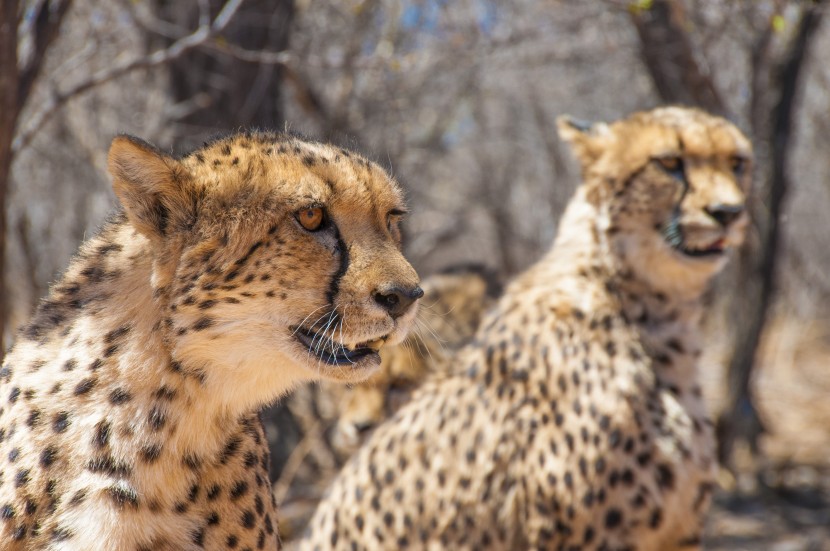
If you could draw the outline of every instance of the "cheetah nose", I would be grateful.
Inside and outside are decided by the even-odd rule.
[[[375,301],[382,307],[394,318],[398,318],[406,312],[414,302],[423,296],[424,292],[418,285],[408,289],[396,286],[386,289],[376,291],[374,295]]]
[[[732,223],[742,214],[744,207],[740,205],[717,204],[717,205],[706,207],[707,214],[719,223],[723,227],[727,227]]]
[[[361,421],[354,423],[354,427],[358,434],[362,435],[366,433],[374,427],[374,423],[370,421]]]

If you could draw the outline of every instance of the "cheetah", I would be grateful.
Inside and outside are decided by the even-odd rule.
[[[433,373],[441,373],[457,351],[472,338],[485,311],[490,307],[501,292],[501,286],[495,273],[481,264],[452,266],[424,279],[421,286],[424,292],[417,321],[418,330],[413,332],[399,345],[384,348],[381,353],[381,367],[378,372],[363,382],[346,389],[340,401],[340,409],[333,437],[335,445],[343,452],[353,453],[368,433],[410,398],[413,390]]]
[[[400,253],[400,220],[406,211],[400,187],[380,168],[356,153],[286,135],[251,131],[218,139],[177,159],[134,137],[115,137],[107,157],[114,190],[123,208],[79,252],[18,337],[0,372],[0,549],[119,550],[272,549],[280,547],[275,505],[268,476],[269,452],[257,411],[303,381],[325,379],[357,383],[378,369],[380,345],[401,342],[415,318],[420,289],[417,274]]]
[[[582,167],[583,181],[566,207],[552,251],[509,285],[497,305],[487,313],[473,341],[457,355],[449,377],[425,384],[405,407],[379,428],[345,467],[318,508],[299,547],[303,549],[471,549],[663,550],[700,548],[701,521],[713,491],[715,469],[713,431],[705,413],[696,369],[701,352],[700,322],[707,285],[726,262],[728,252],[742,242],[748,221],[744,206],[751,178],[752,145],[736,127],[723,119],[691,108],[667,107],[634,114],[615,123],[584,124],[565,117],[558,120],[559,137],[570,144]]]

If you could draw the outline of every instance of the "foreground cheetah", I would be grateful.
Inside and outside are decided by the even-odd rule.
[[[486,315],[473,342],[457,356],[454,375],[425,385],[392,420],[382,425],[346,467],[313,517],[302,549],[386,548],[667,550],[697,548],[715,470],[712,429],[705,416],[696,367],[701,351],[699,324],[706,285],[725,263],[727,251],[741,242],[747,221],[743,206],[750,178],[751,143],[730,123],[697,110],[673,107],[638,113],[616,123],[586,126],[561,118],[560,136],[571,144],[582,165],[584,180],[565,211],[554,248],[546,257],[511,284],[497,306]]]
[[[133,137],[116,137],[108,155],[114,189],[124,209],[84,246],[19,337],[0,371],[0,471],[0,549],[91,550],[272,549],[278,545],[275,510],[268,477],[268,452],[257,410],[303,381],[322,378],[352,382],[368,377],[379,365],[378,346],[401,341],[415,316],[414,302],[422,294],[416,274],[399,252],[399,219],[405,213],[400,189],[382,170],[354,153],[277,134],[250,133],[217,140],[177,161]]]

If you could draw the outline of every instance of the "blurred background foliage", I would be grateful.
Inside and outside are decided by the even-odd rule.
[[[753,138],[758,155],[751,238],[718,283],[712,303],[704,375],[713,410],[718,413],[722,458],[731,471],[726,484],[738,490],[788,495],[809,513],[799,516],[783,505],[777,516],[758,519],[758,531],[779,523],[787,549],[823,549],[829,523],[826,449],[830,438],[830,364],[830,224],[830,157],[826,138],[830,133],[830,24],[821,21],[828,8],[821,0],[514,0],[506,3],[493,0],[3,0],[0,15],[0,330],[4,349],[78,246],[116,206],[104,167],[109,140],[120,131],[138,135],[172,152],[184,152],[215,133],[249,126],[285,129],[360,150],[391,171],[406,188],[413,211],[406,224],[406,254],[423,275],[468,260],[488,264],[507,279],[532,263],[552,242],[560,214],[580,177],[575,164],[554,134],[554,117],[567,113],[586,120],[613,120],[633,111],[667,103],[696,105],[731,118]],[[277,474],[304,429],[277,411],[269,414],[282,439],[274,451]],[[752,528],[744,540],[714,528],[709,547],[752,541]]]

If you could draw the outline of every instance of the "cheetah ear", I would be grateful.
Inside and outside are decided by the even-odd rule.
[[[569,144],[584,170],[594,162],[601,154],[611,136],[610,127],[605,123],[592,123],[566,116],[557,117],[557,128],[560,139]]]
[[[133,226],[140,232],[152,240],[161,240],[172,231],[191,225],[195,211],[194,203],[187,185],[189,177],[186,171],[178,161],[162,153],[151,145],[137,138],[122,134],[113,140],[108,154],[108,168],[113,180],[113,189]]]

